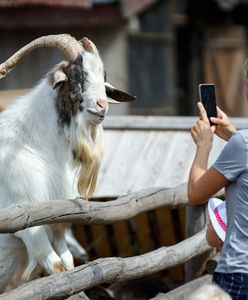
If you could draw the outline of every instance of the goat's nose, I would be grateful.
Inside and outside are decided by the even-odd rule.
[[[97,104],[101,111],[102,110],[103,110],[107,108],[108,104],[107,100],[101,99],[100,98],[97,102]]]

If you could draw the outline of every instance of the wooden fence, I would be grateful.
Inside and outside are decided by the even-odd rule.
[[[33,299],[66,299],[72,295],[80,293],[84,290],[102,283],[113,282],[137,278],[176,266],[185,262],[191,258],[199,255],[210,249],[205,240],[205,231],[204,229],[195,235],[169,247],[163,246],[157,249],[137,256],[125,257],[110,257],[100,258],[80,266],[76,267],[72,270],[52,275],[29,282],[10,292],[1,295],[0,299]],[[116,200],[103,202],[95,201],[87,201],[81,198],[70,200],[56,200],[42,203],[26,204],[25,203],[11,206],[0,210],[0,233],[14,232],[32,226],[63,222],[80,223],[85,225],[98,224],[111,224],[130,219],[143,213],[156,209],[160,207],[173,209],[187,206],[187,195],[186,184],[173,188],[156,188],[139,191],[139,192],[117,198]]]

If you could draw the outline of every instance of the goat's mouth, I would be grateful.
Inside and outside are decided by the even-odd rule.
[[[87,109],[87,112],[90,117],[91,120],[95,123],[99,123],[103,121],[105,117],[105,111],[99,111],[95,109]]]

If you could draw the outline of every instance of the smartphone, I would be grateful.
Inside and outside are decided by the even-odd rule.
[[[213,84],[199,84],[199,94],[200,100],[202,103],[207,113],[208,118],[213,117],[217,117],[216,100],[215,85]],[[210,125],[214,125],[210,120]]]

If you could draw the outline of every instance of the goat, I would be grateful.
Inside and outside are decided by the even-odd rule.
[[[0,65],[0,78],[6,76],[23,57],[35,48],[44,47],[54,47],[61,51],[67,59],[53,68],[28,94],[18,99],[0,114],[0,208],[23,202],[34,202],[65,198],[74,198],[80,195],[86,198],[90,198],[94,191],[103,151],[103,131],[102,122],[108,110],[108,102],[113,103],[132,101],[136,98],[116,89],[106,82],[103,64],[95,44],[87,38],[78,41],[68,34],[46,36],[36,39],[21,49],[4,63]],[[15,269],[17,262],[23,254],[23,248],[19,246],[21,238],[25,246],[28,263],[22,277],[24,281],[28,280],[37,263],[50,274],[66,270],[71,270],[74,266],[72,255],[67,246],[65,239],[66,224],[58,224],[33,227],[18,231],[14,234],[1,235],[6,249],[15,247],[16,251],[9,256],[5,263],[1,257],[5,251],[0,253],[0,260],[3,264],[0,273],[0,290],[4,289]],[[7,272],[3,277],[1,272]]]
[[[26,251],[25,246],[21,239],[17,238],[13,235],[9,234],[2,234],[0,237],[0,256],[1,282],[6,284],[2,286],[8,285],[4,290],[4,292],[10,291],[17,287],[23,280],[23,274],[25,270],[27,262]],[[74,258],[79,262],[84,262],[89,259],[88,255],[84,248],[80,245],[74,236],[72,231],[69,227],[65,232],[65,240],[68,247]],[[29,279],[35,279],[40,277],[44,272],[43,268],[39,265],[32,271]],[[14,273],[10,280],[9,278],[9,273]]]

